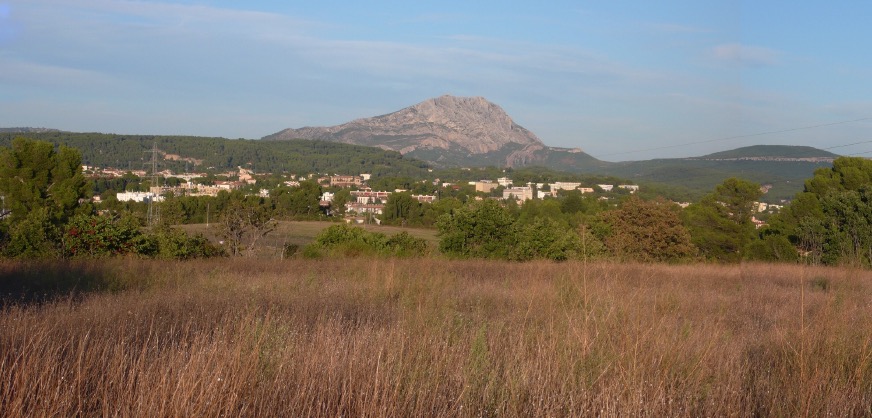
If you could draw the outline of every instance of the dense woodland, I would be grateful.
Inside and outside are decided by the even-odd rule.
[[[872,258],[872,161],[846,157],[837,159],[832,167],[819,169],[805,184],[805,190],[778,214],[768,218],[768,226],[758,230],[752,220],[755,204],[762,194],[759,184],[736,178],[727,179],[685,210],[659,196],[614,192],[609,200],[599,193],[561,192],[557,198],[501,203],[467,185],[443,189],[407,176],[376,178],[383,186],[404,185],[409,192],[391,194],[380,220],[383,224],[438,229],[440,238],[438,249],[411,238],[378,236],[346,226],[329,229],[299,254],[310,258],[336,254],[415,255],[438,254],[443,257],[530,260],[610,259],[667,262],[703,261],[729,263],[751,260],[871,266]],[[0,252],[11,258],[76,258],[134,254],[145,257],[180,258],[254,255],[259,241],[274,231],[277,220],[339,220],[349,191],[336,189],[335,211],[328,212],[318,204],[324,187],[313,181],[304,181],[298,187],[275,186],[266,198],[246,191],[222,192],[216,197],[169,196],[160,204],[124,203],[108,198],[96,205],[88,199],[98,188],[96,182],[87,180],[82,173],[80,151],[67,146],[20,138],[0,153],[0,187],[4,211],[0,229]],[[183,233],[175,226],[211,221],[221,244]],[[508,171],[515,179],[534,181],[563,180],[561,173],[530,169]],[[412,199],[412,193],[435,193],[440,198],[432,204]],[[115,185],[103,184],[109,198],[113,187],[130,187],[133,179],[120,178]],[[458,177],[476,178],[487,170],[455,171]],[[326,155],[327,143],[311,143],[315,155]],[[397,154],[396,163],[405,168],[409,163]],[[380,160],[391,171],[390,161]]]
[[[172,154],[203,161],[198,165],[183,161],[160,161],[160,167],[172,169],[177,172],[197,172],[211,170],[225,171],[243,167],[266,173],[289,173],[304,174],[314,172],[337,173],[370,173],[374,175],[409,176],[420,178],[426,171],[427,163],[405,158],[399,153],[375,148],[320,141],[299,140],[283,141],[232,140],[223,138],[172,136],[123,135],[90,133],[46,132],[26,134],[29,138],[77,149],[82,153],[82,164],[131,170],[150,169],[151,149],[156,146],[161,153]],[[0,133],[0,146],[8,147],[18,134],[12,133]]]

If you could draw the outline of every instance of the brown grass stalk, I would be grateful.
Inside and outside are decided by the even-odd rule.
[[[0,311],[0,416],[740,416],[872,416],[872,276],[869,272],[844,268],[749,264],[732,266],[571,263],[364,259],[267,261],[234,259],[171,263],[134,260],[112,260],[83,266],[57,265],[58,269],[86,272],[115,284],[116,292],[92,292],[80,297],[6,304]],[[17,265],[4,264],[6,274],[14,274]]]

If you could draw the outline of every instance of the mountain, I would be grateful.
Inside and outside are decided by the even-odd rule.
[[[599,160],[580,150],[546,146],[536,135],[514,122],[503,109],[481,97],[456,97],[447,95],[425,101],[390,114],[357,120],[331,127],[309,127],[285,130],[263,138],[267,140],[308,139],[371,146],[397,151],[406,156],[429,162],[438,167],[522,167],[539,166],[566,172],[614,176],[640,183],[658,183],[700,192],[711,190],[726,178],[738,177],[764,184],[769,191],[766,197],[769,201],[788,199],[802,189],[804,180],[812,176],[816,168],[829,166],[838,155],[812,147],[769,145],[750,146],[693,158],[662,159],[613,163]]]
[[[389,114],[356,120],[332,127],[307,127],[296,129],[287,129],[262,138],[266,140],[315,139],[378,147],[391,150],[441,166],[510,166],[543,165],[551,160],[578,171],[584,167],[606,164],[577,149],[552,148],[545,146],[537,136],[517,123],[499,106],[481,97],[458,97],[445,95],[431,99]]]
[[[756,145],[705,155],[696,159],[717,160],[726,160],[730,159],[737,160],[755,160],[788,161],[792,160],[801,161],[813,161],[817,160],[830,162],[840,155],[812,147],[806,146],[764,145]]]

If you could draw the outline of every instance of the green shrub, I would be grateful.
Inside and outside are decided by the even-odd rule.
[[[514,233],[517,242],[511,249],[509,258],[518,261],[525,261],[535,259],[545,259],[557,261],[563,261],[577,257],[581,252],[581,239],[575,231],[549,218],[536,218],[533,222],[525,225],[516,226]]]
[[[786,236],[780,235],[767,235],[762,238],[752,241],[748,246],[746,250],[746,259],[757,261],[772,261],[793,262],[797,261],[799,257],[796,249]]]
[[[66,226],[63,240],[64,254],[71,258],[99,258],[132,253],[136,253],[137,249],[136,243],[142,235],[137,221],[131,217],[119,217],[111,215],[77,215]]]
[[[428,250],[428,246],[426,240],[422,238],[416,238],[412,236],[407,232],[403,231],[387,239],[385,243],[385,249],[388,254],[393,256],[404,257],[425,256]]]
[[[404,231],[391,237],[381,233],[365,231],[365,229],[344,224],[338,224],[327,228],[317,235],[313,243],[304,248],[304,258],[317,258],[326,253],[351,257],[380,255],[402,257],[421,256],[427,253],[427,245],[425,240],[413,237]]]
[[[321,259],[324,255],[321,250],[321,247],[314,243],[302,247],[304,248],[301,254],[303,258],[310,259]]]
[[[4,222],[4,226],[8,226],[3,242],[2,251],[4,256],[12,258],[32,259],[39,258],[51,258],[57,256],[56,248],[53,242],[59,233],[58,229],[53,226],[48,215],[48,211],[44,209],[37,209],[32,211],[22,220],[8,224]]]
[[[183,231],[174,228],[166,227],[157,230],[154,234],[158,247],[156,257],[166,259],[172,259],[181,260],[199,258],[207,258],[225,255],[223,249],[212,244],[203,235],[189,235]]]

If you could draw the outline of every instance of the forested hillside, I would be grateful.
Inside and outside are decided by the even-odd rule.
[[[828,161],[784,161],[737,159],[722,160],[714,159],[663,159],[617,163],[605,171],[610,175],[630,179],[636,183],[659,183],[687,188],[694,191],[709,190],[726,178],[737,177],[753,181],[769,187],[769,192],[761,198],[765,201],[775,203],[792,197],[803,189],[803,181],[813,175],[815,169],[831,167],[832,163]]]
[[[419,177],[426,172],[427,164],[421,161],[403,157],[400,153],[376,148],[343,144],[333,142],[302,140],[280,141],[267,141],[205,137],[178,136],[124,135],[95,133],[44,132],[40,133],[0,133],[0,147],[9,147],[13,138],[21,136],[67,146],[81,150],[83,164],[105,167],[114,167],[135,170],[144,168],[151,157],[150,152],[154,144],[162,154],[173,154],[185,159],[198,160],[199,164],[181,160],[162,160],[160,166],[180,171],[186,170],[195,171],[211,167],[218,170],[235,168],[241,166],[253,169],[257,172],[283,172],[304,174],[313,172],[334,173],[371,173],[376,177],[382,175]]]
[[[700,157],[700,159],[720,159],[743,158],[837,158],[839,155],[813,147],[805,146],[762,145],[755,145],[731,150],[714,153]]]

